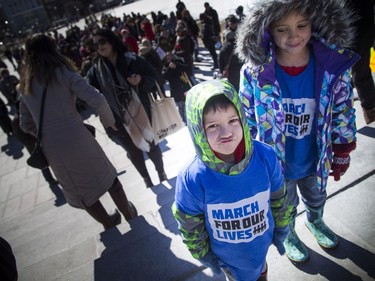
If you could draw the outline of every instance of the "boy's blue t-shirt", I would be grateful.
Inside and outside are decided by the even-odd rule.
[[[286,137],[285,158],[286,169],[285,170],[285,177],[288,179],[301,179],[316,171],[316,162],[317,152],[316,133],[315,120],[316,104],[314,94],[314,58],[312,52],[308,64],[304,71],[296,76],[292,76],[288,74],[276,63],[276,78],[280,85],[282,94],[282,98],[285,120],[285,130],[284,132]]]
[[[213,252],[234,275],[237,280],[256,280],[262,272],[268,249],[272,241],[274,225],[270,204],[270,194],[282,187],[284,181],[280,165],[275,153],[271,147],[258,141],[254,141],[254,149],[250,163],[240,174],[234,175],[223,174],[210,169],[197,157],[185,168],[178,175],[176,185],[176,204],[184,213],[194,216],[204,213],[207,232],[209,234],[210,246]]]

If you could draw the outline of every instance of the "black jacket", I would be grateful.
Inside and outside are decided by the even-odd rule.
[[[152,65],[143,58],[139,56],[130,53],[126,53],[124,56],[125,61],[122,65],[118,62],[116,67],[125,78],[129,77],[133,74],[138,74],[141,76],[141,80],[137,87],[133,87],[138,93],[140,99],[149,117],[151,116],[150,100],[148,95],[152,90],[155,85],[155,81],[157,77],[156,71]],[[97,77],[97,71],[104,71],[98,69],[98,60],[106,60],[103,58],[98,58],[93,62],[93,66],[89,70],[86,76],[87,81],[101,92],[106,96],[105,92],[100,87]],[[109,102],[110,105],[112,110],[116,111],[113,105]],[[111,98],[106,97],[110,102]]]

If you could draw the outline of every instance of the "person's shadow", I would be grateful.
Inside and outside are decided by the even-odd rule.
[[[308,248],[310,256],[310,262],[303,264],[294,264],[298,269],[310,275],[319,275],[324,276],[327,280],[338,281],[344,280],[359,281],[363,279],[361,277],[354,274],[355,271],[350,268],[350,263],[345,267],[342,266],[312,250],[313,249]],[[375,278],[375,271],[374,267],[375,255],[369,251],[347,240],[342,237],[338,236],[339,240],[339,248],[325,251],[330,255],[339,259],[349,259],[368,274],[368,276]]]
[[[158,211],[163,222],[164,227],[172,233],[177,235],[181,235],[177,227],[177,223],[173,216],[172,211],[172,205],[174,201],[175,189],[176,181],[176,177],[173,178],[167,180],[169,181],[155,186],[150,189],[156,194],[157,202],[160,207],[159,211]]]
[[[375,269],[374,265],[375,261],[375,254],[366,249],[361,247],[342,237],[337,235],[339,239],[339,247],[334,251],[328,253],[332,256],[336,258],[344,260],[345,259],[349,259],[360,268],[364,271],[371,277],[375,279]]]
[[[370,126],[366,126],[362,128],[357,131],[360,134],[373,138],[375,138],[375,128],[369,127]]]
[[[22,150],[23,150],[24,146],[22,143],[17,140],[14,136],[11,136],[7,138],[8,143],[2,146],[1,147],[1,151],[3,152],[14,159],[18,159],[22,158],[24,154]]]
[[[181,280],[181,275],[185,276],[190,275],[189,272],[196,272],[197,266],[187,261],[179,259],[171,250],[171,238],[162,234],[153,226],[146,221],[144,217],[140,216],[130,221],[131,230],[122,235],[116,227],[101,233],[101,241],[106,247],[99,258],[94,261],[94,275],[96,281],[121,280],[161,280],[165,281],[172,280]]]

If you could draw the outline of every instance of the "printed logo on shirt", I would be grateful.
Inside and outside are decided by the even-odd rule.
[[[249,242],[259,236],[263,235],[264,232],[269,229],[269,223],[267,215],[269,208],[268,200],[269,198],[269,192],[265,191],[257,194],[255,196],[232,203],[223,204],[211,204],[207,205],[208,215],[208,219],[213,231],[213,235],[216,240],[231,243],[236,243]]]
[[[315,110],[315,100],[305,98],[299,99],[283,98],[283,107],[285,114],[285,134],[287,137],[291,137],[295,139],[301,139],[305,136],[310,135],[312,128]]]

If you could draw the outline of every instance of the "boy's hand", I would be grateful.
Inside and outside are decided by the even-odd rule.
[[[285,240],[289,232],[289,226],[285,226],[287,227],[275,227],[273,236],[273,240],[272,243],[274,244],[278,251],[280,255],[284,255],[285,253],[285,248],[283,243]]]
[[[349,153],[335,153],[333,157],[333,160],[331,168],[332,172],[329,175],[334,177],[334,181],[339,181],[341,176],[346,172],[349,167],[350,163],[350,158]]]
[[[221,269],[220,267],[218,258],[214,255],[214,253],[210,250],[205,256],[199,259],[198,260],[204,265],[212,269],[212,270],[215,274],[219,274],[221,273]]]

